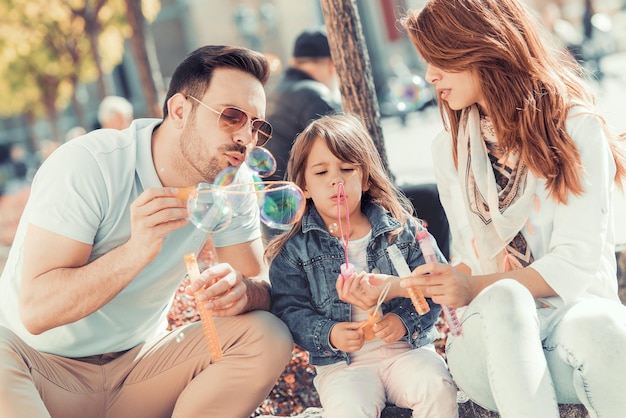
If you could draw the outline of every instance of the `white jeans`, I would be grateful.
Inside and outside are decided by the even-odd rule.
[[[626,399],[623,392],[626,387],[626,307],[618,302],[604,299],[588,299],[557,309],[536,309],[533,298],[524,286],[514,280],[501,280],[481,292],[467,307],[462,317],[463,336],[448,338],[446,351],[449,367],[457,385],[476,403],[490,410],[498,411],[503,418],[559,418],[558,403],[584,404],[591,418],[626,418]]]
[[[406,343],[395,343],[382,346],[355,357],[350,365],[341,362],[326,366],[318,366],[314,383],[320,397],[324,418],[378,418],[387,401],[400,407],[412,409],[414,418],[458,418],[458,407],[456,403],[457,386],[453,383],[444,361],[432,348],[411,349]]]

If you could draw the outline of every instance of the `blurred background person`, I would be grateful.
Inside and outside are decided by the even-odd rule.
[[[331,57],[330,49],[326,32],[323,28],[303,30],[296,38],[290,63],[275,89],[268,93],[266,118],[273,125],[273,133],[272,138],[265,147],[276,157],[277,167],[275,174],[267,179],[271,180],[282,180],[286,178],[285,172],[292,145],[296,137],[312,120],[341,109],[339,90],[339,79]]]
[[[67,131],[65,136],[64,141],[67,142],[78,137],[83,135],[87,133],[86,129],[81,126],[76,126],[74,127],[73,127]]]
[[[97,115],[99,128],[103,128],[116,129],[120,130],[128,127],[133,119],[133,106],[126,98],[119,96],[106,96],[101,102],[99,106]]]
[[[9,148],[9,157],[6,166],[7,178],[5,182],[4,191],[5,194],[11,194],[16,193],[29,184],[33,175],[32,164],[29,164],[28,157],[25,147],[20,143],[12,143]]]

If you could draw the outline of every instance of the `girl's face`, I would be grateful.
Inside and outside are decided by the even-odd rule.
[[[345,207],[344,196],[338,197],[338,184],[343,182],[345,194],[348,204],[350,217],[354,219],[360,212],[360,205],[362,193],[369,189],[363,184],[362,173],[360,168],[351,163],[343,161],[334,156],[322,138],[316,138],[312,147],[304,168],[304,179],[305,185],[303,189],[305,197],[311,199],[327,226],[338,222],[337,215],[337,206],[340,205],[341,211],[341,222],[345,223]]]
[[[485,113],[487,112],[483,95],[478,78],[476,73],[472,71],[456,72],[448,72],[429,64],[425,75],[427,81],[435,85],[439,100],[446,101],[449,107],[454,110],[461,110],[474,104],[478,104]]]

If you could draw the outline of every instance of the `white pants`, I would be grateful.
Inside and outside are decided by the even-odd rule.
[[[387,403],[413,410],[413,417],[434,418],[458,418],[458,407],[456,403],[456,386],[452,381],[445,362],[432,346],[428,348],[411,349],[406,343],[395,343],[376,348],[354,358],[350,365],[343,362],[317,367],[317,375],[314,380],[324,412],[323,418],[378,418]]]
[[[626,386],[626,307],[619,302],[603,299],[584,300],[558,309],[536,309],[534,299],[524,286],[514,280],[502,280],[482,291],[468,306],[462,316],[463,336],[448,338],[446,351],[449,366],[456,383],[473,401],[490,410],[498,411],[503,418],[559,418],[558,403],[584,404],[591,418],[626,418],[626,398],[623,393]]]

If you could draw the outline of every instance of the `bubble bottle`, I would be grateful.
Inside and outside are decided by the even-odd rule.
[[[427,231],[425,227],[417,231],[416,236],[417,239],[426,263],[437,263],[438,261]],[[462,334],[461,324],[457,316],[456,311],[452,306],[441,305],[444,318],[449,326],[450,334],[454,336],[458,336]]]

